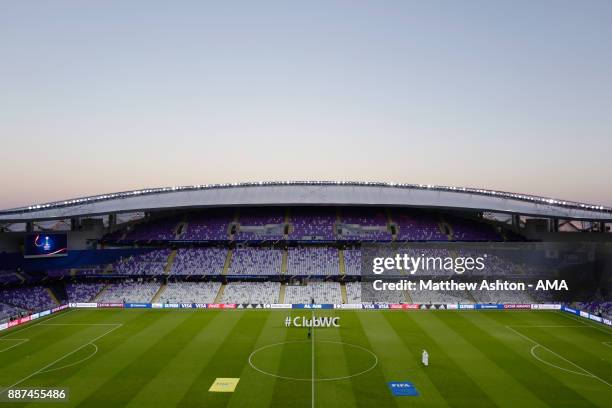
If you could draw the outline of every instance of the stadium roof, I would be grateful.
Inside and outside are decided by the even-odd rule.
[[[127,212],[234,206],[282,205],[346,205],[432,208],[496,212],[565,219],[612,221],[612,208],[530,195],[481,189],[430,185],[365,182],[295,181],[291,182],[254,182],[231,184],[197,185],[137,190],[79,198],[0,211],[0,221],[18,222],[88,216]]]

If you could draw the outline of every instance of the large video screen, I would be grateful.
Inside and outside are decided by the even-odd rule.
[[[24,257],[29,258],[42,257],[67,256],[67,234],[63,233],[33,233],[25,235],[24,250]]]

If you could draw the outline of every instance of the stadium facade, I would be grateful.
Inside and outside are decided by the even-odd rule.
[[[296,304],[359,305],[362,300],[361,286],[362,246],[366,244],[410,243],[515,242],[591,240],[610,242],[609,224],[612,220],[612,208],[535,196],[479,189],[423,185],[346,182],[266,182],[148,189],[74,199],[0,211],[4,232],[0,233],[0,319],[8,320],[42,310],[49,310],[68,304],[133,305],[279,305]],[[376,303],[396,305],[526,305],[543,303],[535,294],[512,292],[477,292],[449,293],[422,291],[409,294],[399,291]],[[67,238],[67,252],[60,257],[24,258],[24,241],[63,230]],[[496,259],[494,271],[504,276],[525,273],[518,266]],[[593,302],[584,307],[608,313],[609,303]],[[568,225],[574,234],[559,232]],[[24,230],[12,231],[14,225],[22,225]],[[126,214],[137,214],[133,218],[121,219]],[[447,256],[458,256],[449,249]]]

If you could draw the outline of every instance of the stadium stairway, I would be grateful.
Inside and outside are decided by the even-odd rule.
[[[412,304],[413,302],[413,301],[408,291],[403,291],[405,299],[407,303]]]
[[[284,304],[285,300],[286,283],[282,283],[280,286],[279,292],[279,296],[278,303],[280,304]]]
[[[346,274],[345,259],[344,250],[340,249],[339,251],[338,249],[339,261],[339,271],[341,276],[345,276]]]
[[[392,241],[395,241],[397,236],[397,230],[398,230],[396,225],[392,218],[391,211],[389,208],[385,208],[385,210],[387,218],[387,229],[391,232],[392,236]],[[395,225],[396,226],[395,228],[391,227]]]
[[[281,275],[285,275],[287,273],[288,267],[288,251],[285,247],[282,252],[281,271]]]
[[[46,287],[46,289],[49,294],[51,298],[56,304],[60,305],[61,303],[60,301],[54,292],[51,287]]]
[[[218,292],[215,298],[214,303],[221,303],[221,301],[223,297],[224,291],[227,284],[225,283],[223,283],[220,287]]]
[[[187,229],[188,223],[185,221],[181,221],[177,226],[175,232],[175,239],[178,240],[183,236]]]
[[[167,288],[167,284],[165,283],[163,283],[159,288],[151,300],[151,303],[157,303],[158,300],[166,289]]]
[[[439,229],[442,233],[447,235],[448,241],[453,240],[454,232],[452,226],[447,222],[443,219],[437,224]]]
[[[233,254],[233,250],[231,249],[229,249],[227,253],[223,268],[222,275],[227,275],[228,272],[231,265]]]
[[[341,282],[340,285],[341,295],[343,305],[348,303],[347,295],[346,286],[344,282]]]
[[[284,238],[286,241],[289,237],[289,232],[290,228],[289,227],[291,224],[290,214],[290,210],[288,206],[285,211],[285,220],[284,218],[285,224],[285,231]]]
[[[26,282],[26,277],[20,272],[14,272],[15,275],[20,279],[22,284]]]
[[[164,268],[164,271],[165,275],[169,275],[170,272],[174,261],[177,255],[177,251],[175,248],[170,254],[168,258],[167,262]]]
[[[110,284],[106,284],[91,300],[92,302],[96,302],[100,297],[108,288]]]

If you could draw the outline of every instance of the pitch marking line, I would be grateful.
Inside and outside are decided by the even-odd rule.
[[[590,324],[591,321],[581,317],[579,317],[575,315],[571,315],[566,312],[561,312],[561,315],[569,319],[577,321],[581,323],[583,323],[584,326],[591,327],[600,331],[608,335],[612,335],[612,331],[606,326],[602,326],[598,325]]]
[[[48,369],[57,363],[74,354],[84,348],[90,345],[94,344],[97,354],[97,346],[95,346],[94,342],[100,339],[109,334],[118,328],[124,325],[120,323],[116,323],[113,328],[100,335],[84,344],[69,352],[57,359],[43,367],[37,370],[31,374],[23,378],[11,385],[1,390],[0,389],[0,394],[1,394],[8,390],[41,373],[48,371],[54,371]],[[65,368],[69,366],[68,365],[60,368]],[[90,358],[94,355],[92,355],[88,357]],[[86,323],[81,325],[87,325]]]
[[[314,340],[315,332],[314,324],[313,323],[312,332],[312,376],[311,380],[312,386],[312,408],[316,407],[315,406],[315,344]],[[312,311],[312,318],[311,322],[314,322],[314,311]]]
[[[612,388],[612,384],[597,376],[575,363],[555,352],[549,348],[539,343],[509,326],[506,326],[508,329],[537,346],[532,348],[531,351],[532,356],[533,356],[540,361],[543,361],[534,354],[534,349],[538,347],[546,350],[560,358],[570,364],[579,369],[586,374],[582,374],[598,380],[603,383]],[[572,370],[567,370],[549,363],[547,364],[563,370],[572,372],[578,374]]]
[[[6,352],[7,351],[24,343],[30,340],[28,339],[12,339],[14,338],[8,339],[0,338],[0,343],[1,345],[3,341],[7,341],[9,342],[14,341],[19,342],[6,348],[0,350],[0,353]]]
[[[344,380],[359,376],[367,373],[374,369],[378,364],[378,358],[375,353],[361,346],[349,343],[339,341],[325,340],[321,340],[317,343],[323,343],[338,344],[358,349],[370,354],[373,359],[373,364],[363,371],[353,374],[339,377],[319,378],[315,378],[315,382],[330,381],[335,381]],[[289,341],[274,343],[258,348],[251,353],[248,360],[250,366],[255,370],[265,375],[286,380],[299,381],[312,381],[311,377],[304,378],[283,376],[265,371],[257,367],[253,362],[253,357],[259,352],[263,350],[282,345],[289,344],[311,342],[308,340],[296,340],[294,341]]]
[[[529,328],[594,328],[593,326],[587,325],[513,325],[508,327]]]
[[[585,372],[581,372],[568,369],[551,363],[540,358],[535,352],[536,349],[542,347],[539,345],[534,345],[531,349],[531,354],[534,358],[543,363],[552,367],[571,373],[588,377],[592,377],[589,373]]]
[[[28,325],[22,328],[13,331],[9,329],[5,332],[4,332],[2,337],[0,337],[1,339],[5,339],[7,337],[21,332],[37,326],[48,322],[52,320],[60,317],[65,316],[75,311],[75,309],[71,309],[63,313],[59,312],[58,314],[47,319],[41,318],[42,320],[40,322]]]
[[[92,343],[91,343],[87,345],[92,345],[94,348],[94,352],[89,355],[73,363],[58,367],[54,368],[47,369],[39,372],[42,373],[40,374],[50,372],[57,371],[74,366],[92,358],[98,352],[98,348],[96,344]]]

